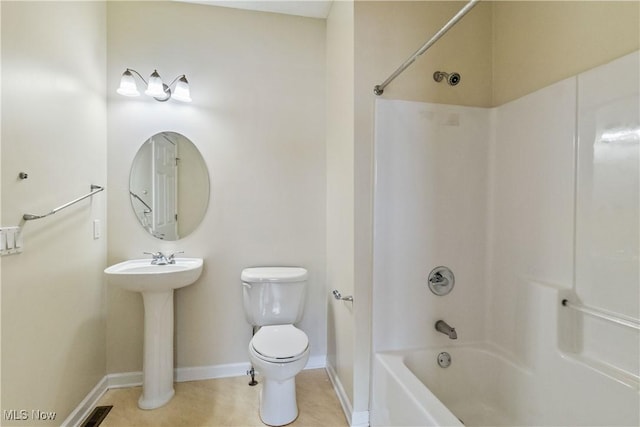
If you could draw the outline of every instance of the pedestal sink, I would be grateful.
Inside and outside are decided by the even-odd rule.
[[[126,261],[112,266],[104,270],[108,277],[109,283],[127,290],[141,292],[143,297],[144,313],[144,348],[143,371],[143,391],[137,405],[142,409],[155,409],[168,403],[174,395],[173,380],[173,332],[174,328],[173,299],[174,290],[194,283],[202,273],[203,260],[199,258],[175,258],[175,264],[151,265],[151,259],[139,259]]]

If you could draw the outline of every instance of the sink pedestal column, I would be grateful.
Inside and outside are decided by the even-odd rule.
[[[142,292],[144,308],[144,345],[143,376],[143,391],[138,403],[140,409],[154,409],[162,406],[169,402],[174,395],[173,380],[173,334],[174,328],[173,289],[158,292],[150,291]]]

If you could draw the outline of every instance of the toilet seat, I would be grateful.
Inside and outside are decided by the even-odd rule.
[[[269,326],[263,326],[253,337],[251,341],[251,347],[254,351],[257,357],[265,361],[275,363],[286,363],[295,361],[303,357],[309,346],[308,337],[304,332],[292,325],[273,325]]]

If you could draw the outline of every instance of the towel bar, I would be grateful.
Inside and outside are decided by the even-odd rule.
[[[568,299],[564,299],[561,301],[561,305],[590,315],[599,318],[624,326],[638,330],[640,330],[640,320],[631,317],[609,312],[602,310],[572,303]]]
[[[26,221],[34,220],[44,218],[51,215],[76,203],[95,194],[104,190],[104,187],[92,184],[90,188],[91,188],[91,192],[85,195],[71,201],[54,209],[47,213],[42,215],[26,214],[23,215],[23,219]]]

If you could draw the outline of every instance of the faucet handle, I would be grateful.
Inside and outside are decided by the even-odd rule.
[[[179,254],[183,254],[185,252],[183,251],[177,251],[166,257],[168,262],[171,264],[175,264],[175,255]]]
[[[143,252],[144,254],[148,254],[152,256],[152,259],[151,264],[154,265],[164,265],[168,263],[167,257],[161,252],[159,251],[155,253],[151,252]]]
[[[432,270],[429,274],[428,279],[428,286],[431,291],[436,295],[441,296],[447,295],[453,289],[455,282],[455,278],[452,271],[448,268],[444,266],[438,266]]]
[[[442,286],[445,286],[448,281],[441,273],[442,272],[436,272],[428,279],[430,283],[435,284],[433,285],[438,284]]]

